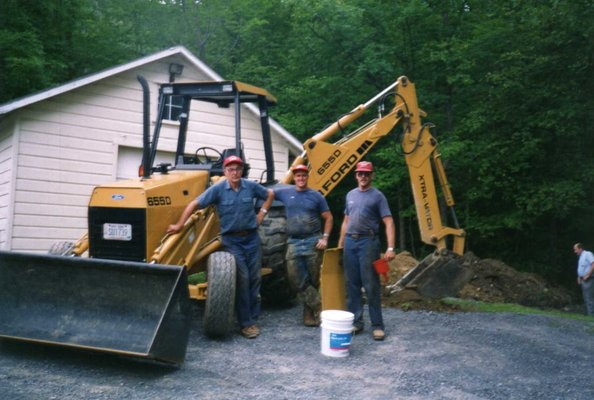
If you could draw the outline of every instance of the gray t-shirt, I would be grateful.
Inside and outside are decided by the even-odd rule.
[[[378,235],[381,221],[384,217],[392,215],[388,205],[387,199],[381,191],[375,188],[371,188],[365,191],[360,191],[358,187],[347,193],[346,200],[345,215],[348,215],[349,219],[346,232],[348,234],[371,234]]]
[[[286,229],[287,233],[290,237],[305,237],[315,234],[319,234],[322,228],[320,217],[323,212],[329,211],[328,205],[325,199],[319,192],[309,189],[299,191],[293,186],[274,188],[275,197],[285,204],[287,219]]]

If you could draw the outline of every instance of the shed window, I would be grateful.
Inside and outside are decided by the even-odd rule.
[[[180,115],[182,110],[182,106],[183,96],[165,96],[166,102],[163,117],[164,120],[178,121]]]

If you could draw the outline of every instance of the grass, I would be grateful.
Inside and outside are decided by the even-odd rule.
[[[545,315],[570,319],[588,322],[594,322],[594,317],[574,313],[570,313],[557,310],[546,310],[518,305],[517,304],[499,303],[488,303],[477,301],[454,298],[446,298],[441,300],[447,304],[458,306],[463,311],[500,313],[503,312],[521,314],[526,314]]]

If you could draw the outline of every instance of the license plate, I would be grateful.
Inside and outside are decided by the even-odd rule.
[[[132,238],[132,226],[129,224],[122,224],[105,223],[103,226],[103,240],[111,240],[130,241]]]

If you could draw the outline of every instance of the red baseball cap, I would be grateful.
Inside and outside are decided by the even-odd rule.
[[[234,163],[242,165],[244,164],[242,159],[240,157],[233,155],[226,157],[223,163],[223,167],[227,167],[229,164],[233,164]]]
[[[373,172],[373,166],[371,162],[366,161],[362,161],[357,164],[355,172]]]
[[[299,165],[293,166],[291,169],[291,170],[293,173],[301,171],[307,173],[309,172],[308,168],[306,165],[300,164]]]

